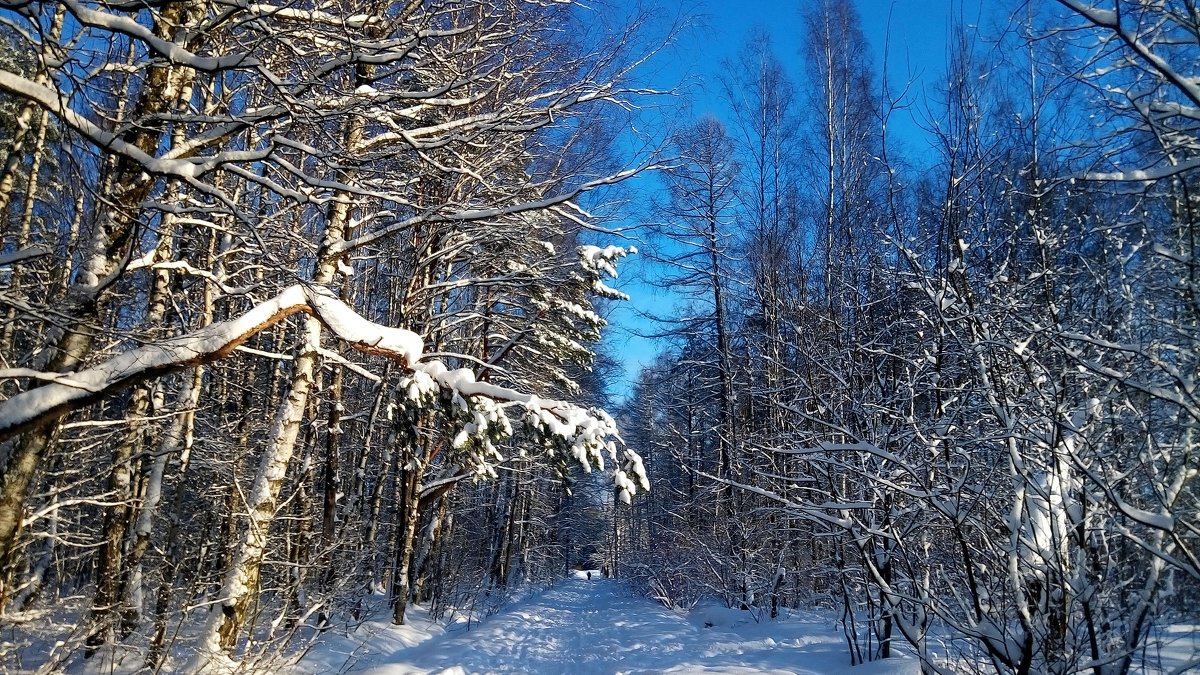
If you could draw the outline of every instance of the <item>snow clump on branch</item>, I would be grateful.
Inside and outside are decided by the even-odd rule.
[[[447,416],[461,425],[454,433],[451,447],[464,454],[463,459],[479,478],[496,477],[495,466],[505,459],[496,446],[496,442],[514,436],[515,432],[508,410],[515,407],[525,436],[540,445],[552,459],[558,454],[572,458],[587,472],[605,469],[606,459],[618,465],[614,472],[614,482],[620,499],[627,504],[638,489],[649,490],[649,484],[641,457],[628,447],[619,452],[620,436],[615,422],[603,409],[584,408],[567,402],[542,398],[490,383],[477,381],[472,370],[465,368],[450,370],[438,358],[414,364],[412,372],[401,378],[398,386],[406,395],[414,412],[426,409],[440,401]]]
[[[584,245],[577,248],[582,268],[591,276],[592,289],[597,295],[611,299],[620,300],[628,300],[630,296],[606,285],[601,278],[605,275],[614,279],[618,278],[615,262],[623,257],[637,253],[637,247],[623,247],[611,245],[603,248],[590,245]]]

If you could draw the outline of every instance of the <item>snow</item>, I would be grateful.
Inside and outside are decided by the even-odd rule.
[[[360,348],[374,348],[392,355],[401,355],[409,366],[415,364],[422,354],[424,346],[422,338],[412,331],[380,325],[363,318],[347,305],[336,298],[325,288],[310,290],[308,300],[323,323],[338,337]]]
[[[633,449],[627,447],[619,454],[617,443],[620,437],[615,421],[603,410],[582,408],[567,402],[546,399],[490,383],[477,381],[474,372],[467,368],[451,370],[440,360],[433,358],[413,365],[411,374],[401,379],[399,386],[409,400],[420,405],[439,393],[448,394],[461,412],[471,414],[471,419],[456,431],[452,443],[453,448],[463,448],[474,440],[483,448],[473,456],[473,469],[479,476],[495,476],[494,464],[505,459],[493,446],[489,433],[496,432],[505,437],[513,435],[513,429],[505,408],[514,406],[524,411],[522,416],[527,426],[549,437],[555,437],[570,446],[569,451],[585,472],[605,469],[606,457],[614,463],[625,460],[614,469],[614,484],[622,501],[628,504],[638,489],[649,490],[649,484],[642,459]]]
[[[590,581],[582,571],[554,587],[472,626],[468,632],[465,621],[443,629],[418,611],[410,625],[394,627],[372,621],[350,636],[331,636],[297,665],[297,675],[324,672],[341,672],[371,675],[414,675],[422,673],[699,673],[754,674],[759,673],[896,675],[919,673],[918,661],[903,657],[851,668],[841,630],[828,618],[805,615],[778,621],[758,621],[748,612],[704,605],[688,613],[675,612],[647,599],[633,596],[623,582],[606,579],[595,570]]]
[[[53,412],[88,400],[90,396],[102,393],[149,373],[201,362],[235,349],[248,337],[297,311],[310,310],[336,335],[361,351],[403,359],[407,365],[415,364],[422,354],[423,342],[419,335],[407,330],[378,325],[360,316],[326,289],[294,285],[235,319],[210,325],[187,335],[141,346],[118,354],[101,363],[66,376],[38,376],[52,381],[44,386],[18,394],[0,404],[0,435],[9,435]]]
[[[615,261],[625,256],[636,253],[636,248],[611,245],[603,248],[591,245],[583,245],[576,248],[585,269],[601,272],[614,279],[618,277]]]

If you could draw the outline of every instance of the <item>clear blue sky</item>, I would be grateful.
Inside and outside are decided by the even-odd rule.
[[[651,8],[659,19],[667,23],[685,15],[696,19],[693,26],[684,30],[674,46],[661,53],[642,74],[652,86],[666,89],[687,81],[686,96],[691,108],[673,109],[667,115],[696,117],[707,113],[728,120],[728,108],[721,99],[718,81],[725,63],[736,58],[752,32],[763,29],[770,36],[775,52],[796,84],[805,69],[800,57],[802,10],[807,0],[700,0],[693,2],[673,0],[610,0],[618,6]],[[954,15],[967,24],[975,24],[998,3],[981,0],[854,0],[862,20],[862,25],[881,79],[886,56],[888,79],[895,95],[908,84],[910,108],[891,119],[890,131],[918,164],[925,145],[919,125],[926,88],[936,84],[945,68],[949,26]],[[642,365],[651,361],[659,348],[655,341],[633,334],[653,330],[633,309],[662,312],[671,305],[672,298],[641,281],[655,272],[635,263],[626,263],[627,277],[621,288],[634,297],[625,307],[618,308],[611,317],[614,328],[609,337],[611,349],[626,368],[625,380],[612,390],[622,398]],[[640,188],[653,190],[654,179],[643,178]]]
[[[692,26],[681,33],[675,46],[662,53],[647,69],[655,85],[665,88],[686,80],[690,85],[686,90],[694,105],[692,111],[696,116],[709,113],[725,117],[726,107],[720,99],[718,79],[723,71],[723,64],[736,58],[752,33],[761,30],[769,34],[774,50],[794,80],[799,80],[804,69],[800,54],[802,26],[801,14],[808,0],[697,0],[693,2],[673,0],[614,0],[619,4],[648,6],[665,22],[684,15],[694,19]],[[985,12],[986,0],[853,0],[860,14],[863,29],[882,78],[886,47],[887,75],[895,93],[910,81],[917,106],[924,87],[935,82],[944,70],[948,29],[952,15],[960,17],[966,24],[976,24]],[[993,0],[990,12],[999,4]],[[908,120],[896,120],[902,127]]]

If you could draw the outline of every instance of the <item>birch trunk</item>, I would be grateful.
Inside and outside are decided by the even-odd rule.
[[[135,569],[136,562],[126,558],[126,537],[138,515],[134,508],[131,487],[135,461],[148,444],[148,429],[144,421],[152,409],[153,386],[145,381],[134,387],[129,414],[131,426],[125,441],[117,447],[114,457],[114,468],[110,476],[110,491],[119,504],[110,508],[106,516],[104,545],[101,549],[96,593],[92,609],[91,626],[88,642],[89,652],[99,645],[112,639],[114,609],[120,614],[120,638],[128,637],[140,621],[142,612],[141,569]],[[144,326],[145,332],[156,338],[166,336],[163,327],[170,301],[170,279],[167,270],[151,269],[152,280]],[[154,263],[167,262],[172,255],[177,218],[168,212],[163,217],[159,238],[152,257]],[[169,89],[175,97],[171,104],[175,109],[190,99],[193,86],[189,70],[175,69],[169,76]],[[146,521],[146,534],[133,536],[142,538],[141,553],[130,551],[139,561],[148,544],[150,522]],[[178,185],[168,187],[166,203],[174,203],[182,198]],[[177,125],[171,135],[171,144],[176,147],[184,141],[184,129]],[[156,483],[161,486],[161,472]],[[132,589],[128,583],[136,578]],[[159,458],[165,464],[165,455]]]
[[[230,652],[235,645],[239,634],[246,623],[257,591],[260,569],[267,544],[267,535],[275,514],[279,494],[302,424],[313,382],[321,336],[321,324],[316,318],[308,317],[304,320],[300,344],[294,361],[289,392],[276,413],[267,449],[263,453],[253,485],[246,497],[248,523],[218,595],[219,601],[206,629],[201,648],[210,655]]]
[[[38,106],[31,102],[23,107],[15,120],[16,131],[12,145],[9,149],[4,165],[0,172],[0,213],[4,212],[11,203],[17,169],[23,156],[22,151]],[[55,58],[54,52],[50,45],[57,45],[61,36],[65,14],[65,5],[60,5],[56,8],[49,32],[43,44],[40,65],[34,79],[35,84],[45,86],[50,83],[51,75],[43,65]],[[34,194],[36,190],[37,163],[44,142],[48,117],[44,110],[40,115],[41,123],[37,141],[38,146],[33,153],[35,166],[30,173],[30,186],[26,194]]]
[[[43,157],[49,116],[44,110],[38,118],[38,131],[32,152],[32,159],[26,193],[15,241],[15,248],[19,251],[27,248],[30,244],[34,208],[40,183],[41,163]],[[18,343],[19,338],[15,331],[17,323],[17,309],[13,306],[6,314],[0,344],[7,354],[17,354],[25,352],[25,345]],[[19,265],[13,269],[10,285],[7,292],[16,297],[20,297],[20,290],[24,281],[22,267]],[[4,205],[0,203],[0,214],[4,213]],[[5,198],[0,191],[0,202]]]
[[[201,669],[207,666],[210,657],[231,652],[247,620],[257,592],[261,565],[267,546],[267,536],[276,511],[279,495],[304,417],[314,383],[321,342],[321,323],[315,316],[307,315],[304,321],[287,392],[276,413],[266,449],[263,453],[252,488],[246,496],[248,522],[218,595],[219,600],[201,640],[200,653],[191,668]],[[330,209],[313,279],[315,284],[324,286],[334,282],[339,257],[330,253],[332,247],[344,239],[350,215],[350,195],[342,193]],[[361,141],[365,122],[357,117],[347,122],[344,139],[346,148],[356,147]]]

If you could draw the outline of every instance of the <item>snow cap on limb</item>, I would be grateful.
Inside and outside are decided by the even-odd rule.
[[[620,498],[627,503],[638,489],[649,490],[649,484],[639,455],[628,448],[618,449],[622,442],[615,422],[603,409],[585,408],[567,402],[542,398],[490,383],[477,381],[473,372],[466,368],[449,370],[441,360],[433,359],[416,364],[399,382],[410,410],[422,410],[440,402],[444,413],[454,423],[452,448],[463,455],[462,460],[481,478],[496,476],[495,465],[505,460],[495,443],[516,434],[509,411],[516,408],[526,437],[535,442],[551,457],[558,455],[575,460],[587,473],[594,469],[605,470],[606,459],[620,466],[614,471],[614,482]]]

